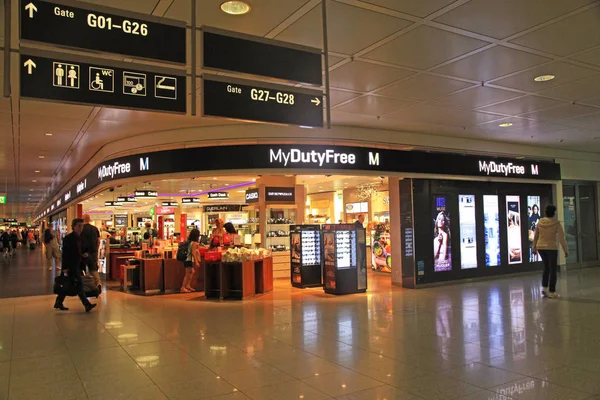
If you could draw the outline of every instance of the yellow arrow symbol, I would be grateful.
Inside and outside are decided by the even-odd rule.
[[[311,102],[317,106],[319,106],[321,104],[321,100],[320,102],[319,98],[314,98],[316,99],[312,99]]]

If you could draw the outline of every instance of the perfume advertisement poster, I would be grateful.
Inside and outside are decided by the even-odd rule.
[[[522,251],[521,228],[520,203],[520,196],[510,196],[506,195],[507,217],[507,231],[508,253],[508,264],[518,264],[522,263]]]
[[[476,232],[475,195],[459,195],[459,216],[460,238],[461,260],[461,269],[468,269],[477,268],[477,253]]]
[[[485,265],[489,267],[492,266],[499,266],[501,263],[500,248],[500,234],[499,211],[499,203],[497,195],[484,195],[483,198],[484,223],[485,235]]]
[[[542,260],[537,253],[535,255],[533,252],[533,242],[536,228],[539,221],[541,217],[540,214],[540,196],[527,196],[528,232],[529,259],[529,262],[537,262]]]
[[[324,248],[325,262],[325,288],[330,289],[336,289],[335,268],[336,259],[334,242],[335,232],[325,232],[323,235]]]
[[[433,208],[432,212],[433,218],[433,241],[434,263],[434,272],[448,271],[452,271],[451,237],[451,224],[449,212],[447,208],[447,196],[433,196]]]

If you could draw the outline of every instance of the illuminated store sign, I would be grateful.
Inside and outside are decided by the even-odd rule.
[[[144,199],[154,198],[158,197],[158,193],[157,191],[143,190],[141,191],[135,191],[134,193],[134,197]]]
[[[209,192],[208,194],[208,198],[211,199],[228,199],[229,197],[229,193],[227,192]]]
[[[525,175],[527,168],[523,165],[517,165],[510,162],[505,164],[506,163],[498,163],[494,161],[483,161],[479,160],[479,171],[489,176],[490,175],[519,176]],[[530,164],[531,175],[539,175],[539,166],[536,164]]]
[[[190,198],[182,198],[181,200],[182,204],[199,204],[201,199],[193,197],[188,197]]]
[[[105,165],[98,168],[98,179],[101,181],[106,178],[114,179],[115,175],[119,175],[126,174],[131,172],[131,163],[120,163],[117,161],[110,165]]]
[[[250,203],[254,203],[259,201],[259,190],[257,189],[249,189],[251,190],[247,190],[245,194],[245,198],[246,202]]]
[[[204,212],[237,212],[242,211],[242,209],[243,205],[208,205],[203,208]]]
[[[295,188],[283,187],[265,187],[265,198],[267,202],[295,202]]]
[[[165,201],[160,204],[164,207],[177,207],[180,205],[175,201]]]
[[[137,201],[138,200],[134,197],[117,197],[117,201],[123,203],[136,203]]]

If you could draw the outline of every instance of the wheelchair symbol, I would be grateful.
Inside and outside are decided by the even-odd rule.
[[[114,70],[110,69],[100,68],[94,67],[90,67],[89,84],[89,91],[106,92],[114,93]]]

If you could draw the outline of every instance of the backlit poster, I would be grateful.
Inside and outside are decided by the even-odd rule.
[[[433,216],[433,240],[434,262],[434,271],[436,272],[452,270],[451,238],[450,217],[447,208],[447,196],[434,196],[433,201],[433,208],[432,212]]]
[[[520,209],[520,196],[510,196],[506,195],[507,217],[507,232],[508,254],[508,264],[518,264],[522,263],[522,255]]]
[[[330,289],[336,289],[335,269],[336,259],[334,240],[334,232],[325,232],[323,235],[324,250],[325,262],[325,288]]]
[[[483,198],[484,225],[485,233],[485,266],[497,266],[501,264],[500,253],[499,220],[499,212],[498,195],[484,195]]]
[[[534,254],[532,250],[534,237],[536,228],[540,218],[540,196],[529,196],[527,197],[528,231],[529,257],[529,262],[535,262],[542,261],[538,254]]]
[[[460,237],[461,259],[461,269],[468,269],[477,268],[477,256],[476,233],[475,199],[475,195],[459,195],[459,217]]]

